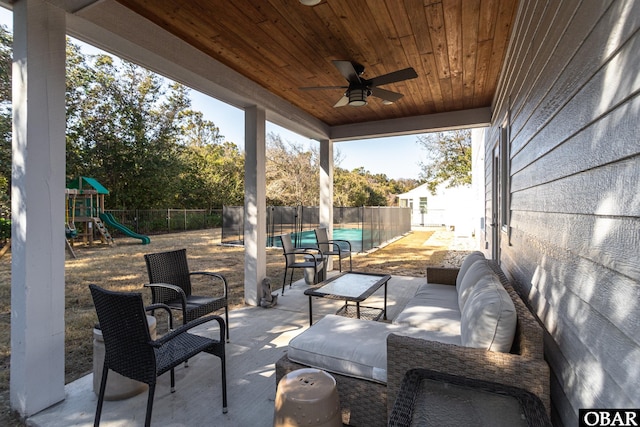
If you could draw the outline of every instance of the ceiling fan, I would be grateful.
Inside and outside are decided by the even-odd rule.
[[[332,60],[335,66],[348,82],[348,86],[334,86],[302,87],[301,90],[332,89],[346,89],[342,97],[333,107],[341,107],[346,105],[357,106],[362,106],[367,105],[367,96],[374,96],[382,99],[384,104],[390,104],[395,102],[401,98],[403,94],[379,88],[379,86],[411,79],[418,77],[416,71],[411,67],[400,70],[369,79],[360,78],[364,71],[364,66],[355,62],[344,60]]]

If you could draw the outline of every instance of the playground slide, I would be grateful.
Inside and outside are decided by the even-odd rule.
[[[139,234],[134,232],[128,228],[121,224],[114,218],[112,214],[108,213],[100,213],[100,219],[108,226],[110,226],[118,230],[128,236],[141,240],[143,244],[150,244],[150,239],[148,236]]]

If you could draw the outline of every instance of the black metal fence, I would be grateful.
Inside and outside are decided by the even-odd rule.
[[[411,212],[410,208],[391,207],[362,207],[362,246],[364,251],[372,249],[396,237],[403,235],[411,230]]]
[[[141,234],[152,234],[222,227],[222,244],[243,244],[244,232],[244,207],[227,206],[222,209],[191,209],[105,210],[113,215],[118,222],[135,232]],[[411,230],[411,208],[389,207],[334,207],[334,229],[361,229],[361,241],[356,246],[363,251],[372,249]],[[266,220],[267,228],[267,246],[277,246],[276,237],[283,234],[294,233],[294,243],[299,244],[296,240],[306,231],[311,231],[319,225],[319,207],[307,206],[288,207],[284,206],[269,206],[267,210]],[[118,230],[114,230],[114,235],[118,235]]]
[[[215,228],[222,226],[222,209],[215,209],[211,210],[203,209],[161,209],[137,210],[104,210],[108,213],[111,213],[118,222],[135,232],[141,234],[154,234],[170,232]]]
[[[334,207],[334,230],[338,228],[355,229],[361,230],[361,241],[356,245],[363,251],[367,251],[411,230],[411,208],[389,207]],[[304,235],[304,231],[311,231],[319,225],[319,207],[301,206],[294,207],[278,206],[269,206],[266,213],[267,235],[267,246],[277,246],[276,237],[283,234],[294,233],[294,240]],[[244,232],[244,206],[225,206],[222,212],[222,244],[243,244]],[[298,246],[299,242],[293,241]]]

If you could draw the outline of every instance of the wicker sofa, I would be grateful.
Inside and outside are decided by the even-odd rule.
[[[309,366],[329,371],[336,379],[344,424],[358,426],[385,426],[404,375],[409,369],[422,368],[519,387],[538,395],[549,412],[549,369],[543,358],[543,339],[542,330],[495,262],[486,260],[478,251],[464,261],[460,269],[427,268],[427,285],[420,289],[391,324],[327,316],[291,341],[288,352],[276,364],[276,381],[291,371]],[[514,326],[506,349],[475,348],[464,344],[470,344],[469,337],[455,336],[453,329],[462,328],[447,294],[463,294],[459,277],[467,274],[471,267],[478,269],[478,262],[483,264],[502,287],[501,291],[510,298],[515,315]],[[331,354],[340,343],[348,348],[341,354]],[[311,347],[312,358],[305,357],[305,347]],[[433,288],[437,291],[426,298],[420,297]],[[375,354],[380,346],[383,351]]]

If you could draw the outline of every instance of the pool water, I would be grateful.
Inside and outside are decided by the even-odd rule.
[[[333,240],[346,240],[350,242],[352,252],[362,252],[362,229],[346,228],[335,228],[333,231]],[[292,240],[297,247],[316,247],[317,243],[314,230],[307,230],[300,233],[292,233]],[[279,238],[275,238],[273,242],[274,246],[281,247],[281,242]]]

